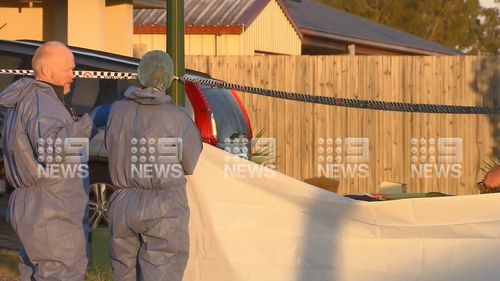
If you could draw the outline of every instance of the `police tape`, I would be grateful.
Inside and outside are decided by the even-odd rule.
[[[423,113],[454,114],[468,114],[495,115],[500,114],[500,106],[491,107],[469,106],[422,104],[368,100],[362,100],[332,97],[316,96],[299,93],[295,93],[244,86],[213,79],[188,77],[184,76],[179,78],[174,76],[174,80],[178,80],[182,83],[189,82],[199,85],[204,85],[217,88],[232,89],[243,92],[282,99],[309,103],[352,108],[385,111]],[[74,76],[78,78],[97,79],[111,79],[128,80],[137,79],[137,74],[128,72],[94,71],[74,71]],[[21,75],[34,75],[33,70],[8,69],[0,69],[0,74]]]
[[[492,107],[466,106],[446,105],[424,104],[419,104],[399,102],[394,102],[371,100],[363,100],[322,96],[316,96],[298,93],[264,89],[240,85],[212,79],[189,77],[184,76],[178,79],[182,82],[188,82],[205,85],[218,88],[233,89],[238,91],[260,95],[275,98],[290,100],[309,103],[326,105],[362,109],[385,111],[422,113],[454,114],[474,114],[495,115],[500,114],[500,106]]]
[[[137,79],[137,73],[122,72],[102,71],[81,71],[77,70],[79,71],[74,71],[74,75],[76,78],[99,79],[127,80]],[[11,69],[0,69],[0,74],[9,75],[35,76],[33,70]]]

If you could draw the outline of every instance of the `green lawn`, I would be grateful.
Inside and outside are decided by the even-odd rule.
[[[0,253],[0,281],[15,281],[19,280],[19,274],[17,266],[18,262],[18,257],[15,255],[3,253]],[[100,270],[96,269],[89,272],[86,277],[85,281],[106,281],[111,280],[111,275],[109,269],[104,270]]]

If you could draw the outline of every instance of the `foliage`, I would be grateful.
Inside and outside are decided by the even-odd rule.
[[[273,150],[274,148],[270,145],[269,140],[263,139],[264,135],[264,129],[261,129],[252,140],[251,144],[252,146],[250,160],[251,161],[257,164],[263,165],[265,166],[270,165],[277,166],[277,156]],[[259,146],[256,145],[258,141],[260,141]]]
[[[480,6],[478,0],[310,0],[319,1],[339,9],[412,34],[427,40],[431,41],[472,54],[496,55],[500,54],[500,13],[498,9],[492,8],[484,8]]]

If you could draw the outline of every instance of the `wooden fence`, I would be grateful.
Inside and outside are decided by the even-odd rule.
[[[378,192],[380,181],[390,181],[405,184],[408,192],[426,192],[435,191],[460,195],[478,193],[475,184],[485,174],[480,168],[487,162],[499,161],[500,155],[500,116],[405,113],[352,109],[282,100],[245,93],[240,94],[251,120],[254,131],[264,130],[264,136],[275,138],[278,157],[276,170],[301,180],[318,176],[338,177],[341,183],[338,193]],[[186,68],[209,73],[212,77],[239,84],[313,95],[400,102],[460,105],[500,105],[500,57],[457,56],[453,57],[381,56],[240,56],[218,57],[193,56],[186,59]],[[368,138],[368,160],[356,156],[363,155],[362,145],[355,138]],[[450,156],[448,163],[443,156]]]

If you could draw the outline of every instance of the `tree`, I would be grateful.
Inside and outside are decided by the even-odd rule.
[[[415,35],[430,41],[436,42],[451,48],[458,49],[469,54],[481,54],[496,55],[500,54],[500,14],[498,9],[492,8],[484,8],[479,5],[478,0],[318,0],[336,8]]]

